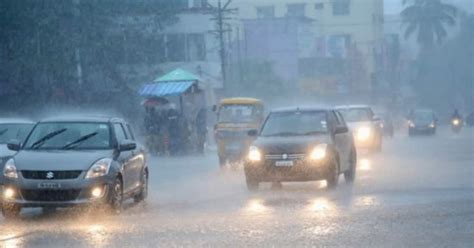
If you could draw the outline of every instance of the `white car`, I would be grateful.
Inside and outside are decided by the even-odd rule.
[[[364,105],[348,105],[342,106],[335,107],[343,116],[347,124],[352,131],[354,136],[354,140],[357,148],[366,149],[370,151],[379,152],[382,150],[383,136],[382,122],[379,118],[375,116],[373,111],[370,106]]]

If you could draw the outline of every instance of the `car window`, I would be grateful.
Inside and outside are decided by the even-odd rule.
[[[117,141],[119,142],[127,139],[127,137],[123,128],[121,124],[120,123],[117,123],[113,124],[116,137]]]
[[[34,128],[25,145],[25,149],[110,149],[110,133],[109,126],[105,123],[91,123],[69,122],[47,122],[43,123],[40,123]]]
[[[270,114],[262,129],[261,136],[282,136],[305,135],[311,135],[321,133],[327,133],[328,129],[327,127],[326,116],[325,112],[321,111],[296,111],[294,112],[278,112]]]
[[[7,123],[3,123],[1,124],[0,125],[0,144],[5,144],[13,140],[17,140],[23,142],[26,137],[29,133],[34,125],[32,124],[25,124]]]
[[[350,122],[359,122],[368,121],[372,120],[373,116],[373,114],[370,108],[350,108],[346,109],[343,109],[339,110],[344,117],[345,121]]]
[[[126,124],[127,130],[128,131],[127,136],[130,138],[128,139],[135,140],[135,136],[134,135],[133,130],[129,124]]]
[[[337,111],[335,111],[336,117],[337,117],[338,125],[343,126],[345,127],[346,125],[345,121],[341,113]]]
[[[334,131],[337,125],[338,125],[336,116],[335,115],[333,111],[329,111],[328,114],[328,126],[332,132],[333,131]]]

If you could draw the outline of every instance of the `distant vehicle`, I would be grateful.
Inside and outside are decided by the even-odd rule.
[[[7,144],[13,141],[18,142],[23,142],[33,127],[34,126],[34,122],[28,120],[20,119],[0,119],[0,171],[3,171],[4,164],[17,152],[12,151],[7,148]],[[3,197],[1,197],[3,190],[3,173],[0,173],[0,204]]]
[[[258,137],[250,147],[244,165],[247,186],[249,190],[257,190],[260,182],[270,182],[279,183],[283,181],[301,181],[326,180],[329,188],[337,187],[339,175],[343,173],[346,181],[351,182],[355,179],[357,156],[353,138],[341,114],[335,110],[323,108],[292,108],[272,111],[268,116],[260,132],[256,130],[249,131],[249,135]]]
[[[438,120],[434,111],[427,109],[419,109],[412,111],[408,117],[408,130],[409,136],[412,136],[422,134],[432,135],[436,134]]]
[[[375,116],[370,106],[364,105],[350,105],[348,106],[339,106],[336,108],[343,116],[349,127],[352,131],[354,135],[354,138],[357,148],[366,149],[370,151],[380,152],[382,150],[383,138],[383,132],[380,118]]]
[[[245,155],[245,153],[253,139],[252,137],[247,136],[247,131],[255,129],[259,129],[264,118],[264,106],[262,101],[252,98],[229,98],[225,99],[222,99],[218,107],[214,107],[217,114],[217,122],[214,128],[214,134],[218,149],[219,162],[221,169],[229,162],[240,162]]]
[[[19,153],[7,161],[2,173],[5,180],[3,195],[2,213],[7,218],[14,218],[18,217],[22,208],[31,207],[40,207],[47,209],[80,205],[88,205],[105,206],[118,213],[121,209],[123,200],[131,197],[137,202],[144,200],[147,196],[148,188],[148,169],[142,147],[136,143],[132,130],[128,124],[121,119],[104,117],[86,117],[82,118],[60,118],[48,119],[37,123],[29,135],[24,144],[16,143],[8,143],[8,148]]]
[[[464,124],[462,119],[460,118],[453,118],[451,121],[451,128],[454,133],[460,133]]]

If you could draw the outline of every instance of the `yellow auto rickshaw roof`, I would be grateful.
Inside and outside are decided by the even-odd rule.
[[[255,98],[241,97],[236,97],[234,98],[226,98],[221,100],[220,103],[222,105],[241,104],[250,104],[259,105],[263,105],[263,102],[260,100]]]

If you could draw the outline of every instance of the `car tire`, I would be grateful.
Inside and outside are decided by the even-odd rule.
[[[257,191],[259,188],[259,182],[257,180],[253,179],[246,178],[246,182],[247,188],[249,191]]]
[[[142,175],[141,184],[141,188],[140,192],[136,195],[134,197],[134,202],[137,203],[138,203],[145,200],[147,198],[148,194],[148,186],[149,188],[148,179],[148,174],[145,170]]]
[[[339,176],[338,165],[337,161],[333,159],[330,164],[328,170],[328,172],[326,178],[327,189],[333,189],[337,187]]]
[[[5,203],[5,201],[2,205],[2,214],[6,220],[13,220],[19,218],[20,216],[21,211],[21,207],[19,205],[10,203]]]
[[[349,183],[353,183],[353,182],[355,179],[356,174],[357,156],[356,149],[353,147],[351,151],[350,160],[350,168],[346,171],[344,173],[344,177],[346,182]]]
[[[114,183],[111,187],[109,193],[109,207],[112,212],[113,213],[117,214],[121,212],[122,211],[123,203],[123,192],[122,181],[121,179],[117,177],[114,182]]]

